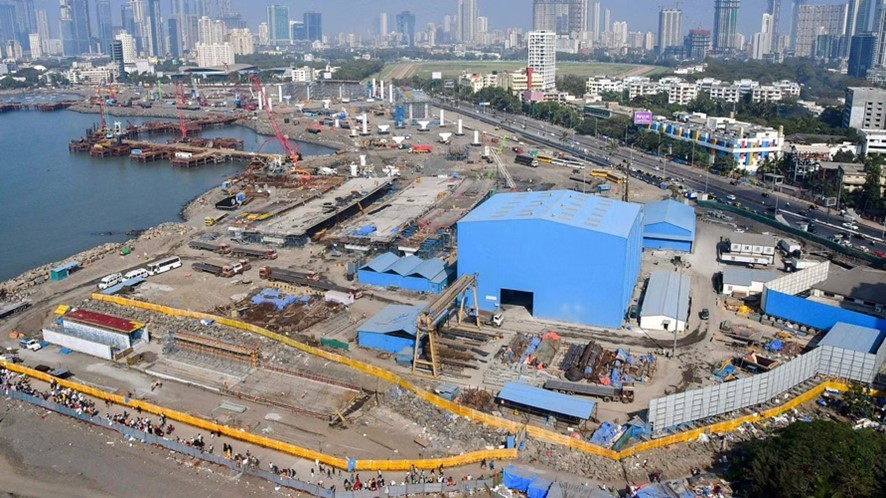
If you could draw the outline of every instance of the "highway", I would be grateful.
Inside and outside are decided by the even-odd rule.
[[[496,111],[488,111],[472,104],[444,102],[434,98],[434,106],[459,113],[500,128],[529,140],[569,154],[600,166],[626,166],[681,183],[687,190],[714,194],[720,201],[740,203],[743,208],[771,215],[776,208],[786,221],[794,225],[805,220],[811,221],[816,235],[827,238],[838,235],[848,237],[855,248],[863,247],[869,251],[886,251],[883,241],[883,230],[859,224],[857,230],[850,230],[842,225],[846,222],[837,211],[820,206],[812,206],[810,202],[779,192],[754,186],[745,182],[730,184],[730,179],[708,173],[700,168],[678,163],[623,146],[612,148],[610,139],[575,134],[573,130],[566,129],[523,116]],[[571,139],[564,143],[559,140],[566,132]],[[856,233],[866,238],[859,239]]]

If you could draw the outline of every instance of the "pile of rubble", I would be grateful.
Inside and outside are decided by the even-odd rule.
[[[0,284],[0,295],[5,294],[10,298],[15,297],[28,289],[42,284],[50,280],[50,271],[54,268],[71,261],[79,261],[82,268],[85,267],[111,253],[115,253],[121,248],[121,244],[113,243],[107,243],[102,245],[77,254],[63,261],[53,263],[30,270],[21,275]]]
[[[398,414],[414,422],[424,429],[429,438],[442,438],[451,441],[449,451],[453,454],[480,449],[486,446],[497,447],[505,442],[507,431],[494,429],[481,424],[477,424],[468,419],[446,411],[420,399],[411,392],[395,387],[386,396],[385,405]]]

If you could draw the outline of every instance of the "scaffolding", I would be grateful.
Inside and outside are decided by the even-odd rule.
[[[179,331],[174,334],[173,338],[175,346],[181,350],[188,351],[211,357],[248,364],[254,366],[258,366],[260,359],[260,350],[257,348],[250,348],[238,346],[201,336]]]

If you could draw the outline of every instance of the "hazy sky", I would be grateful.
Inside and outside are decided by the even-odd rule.
[[[326,35],[334,35],[341,31],[365,33],[374,26],[380,12],[388,12],[390,16],[389,24],[393,27],[393,15],[403,10],[410,10],[417,15],[417,28],[423,29],[428,22],[441,22],[445,13],[455,14],[458,0],[232,0],[234,8],[240,12],[253,28],[260,22],[266,20],[266,4],[288,5],[292,19],[299,18],[304,11],[320,11],[323,15],[323,28]],[[672,7],[676,2],[657,0],[601,0],[602,8],[609,8],[612,12],[611,21],[627,21],[631,31],[656,31],[658,10],[663,6]],[[514,26],[530,29],[532,20],[532,0],[478,0],[480,14],[488,17],[492,29]],[[684,13],[683,27],[685,31],[691,28],[712,28],[714,0],[685,0],[679,3]],[[760,19],[766,5],[766,0],[742,0],[739,29],[747,37],[760,30]],[[54,35],[58,37],[58,0],[36,0],[37,9],[46,9],[49,14]],[[789,22],[791,0],[782,0],[783,8],[781,32],[787,33]],[[115,25],[119,24],[121,0],[112,0],[112,13]],[[164,17],[171,9],[171,0],[160,0]],[[814,0],[810,3],[836,3],[841,0]],[[93,10],[94,0],[88,0]]]

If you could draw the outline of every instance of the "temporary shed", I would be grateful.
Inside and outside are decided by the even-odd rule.
[[[643,249],[662,249],[689,252],[693,250],[696,231],[696,215],[694,209],[687,205],[670,199],[648,204],[643,207]]]
[[[418,316],[424,308],[420,306],[396,305],[389,305],[358,327],[358,344],[363,347],[381,350],[392,353],[397,353],[405,348],[414,349],[416,337]]]
[[[594,401],[559,393],[528,385],[514,382],[509,382],[504,385],[498,396],[498,400],[502,404],[531,413],[544,416],[551,415],[567,421],[574,422],[592,419],[595,415],[597,406]]]
[[[145,324],[127,319],[82,309],[78,309],[67,313],[57,320],[58,328],[43,328],[43,337],[47,342],[76,351],[106,359],[113,359],[119,353],[131,348],[138,342],[149,342],[149,335]]]
[[[722,273],[721,293],[727,295],[741,298],[757,294],[762,293],[765,283],[776,279],[778,276],[775,272],[762,270],[756,270],[732,266],[726,266]]]
[[[823,374],[864,382],[872,382],[886,359],[886,331],[839,322],[838,321],[818,344],[822,349],[819,372]]]
[[[689,314],[690,288],[690,277],[677,272],[665,271],[651,273],[641,307],[640,318],[640,327],[644,329],[655,330],[677,331],[681,332],[685,330]]]
[[[362,284],[384,287],[392,287],[419,292],[436,293],[442,292],[448,284],[452,269],[447,267],[443,259],[435,258],[425,260],[413,255],[400,257],[388,252],[380,255],[358,269],[358,279]]]
[[[52,269],[50,272],[50,277],[52,281],[58,281],[66,279],[69,275],[79,270],[80,268],[80,261],[72,261]]]
[[[506,305],[524,306],[534,317],[606,327],[620,327],[639,274],[642,245],[642,216],[639,205],[567,190],[495,194],[458,222],[458,275],[478,274],[480,309],[490,311]]]

